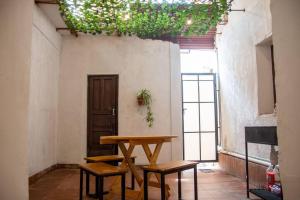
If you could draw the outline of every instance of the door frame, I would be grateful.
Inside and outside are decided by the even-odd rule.
[[[213,76],[214,94],[214,103],[215,123],[215,147],[216,155],[215,160],[201,160],[201,143],[199,144],[200,156],[200,160],[194,160],[194,161],[202,163],[213,162],[217,162],[219,161],[218,150],[218,139],[219,135],[218,131],[219,125],[218,127],[219,122],[218,121],[219,117],[218,108],[218,100],[219,100],[217,96],[217,77],[216,73],[181,73],[181,91],[182,115],[182,134],[183,140],[182,138],[183,152],[183,159],[185,159],[185,155],[184,138],[185,134],[184,127],[184,110],[183,91],[183,81],[182,76],[187,75],[196,75],[198,76],[198,80],[197,81],[199,82],[199,75],[211,75]],[[199,108],[199,124],[200,122],[200,106]],[[201,132],[199,129],[199,138],[201,138]],[[198,99],[199,97],[199,83],[198,84]],[[200,99],[199,102],[195,102],[200,104]],[[199,142],[201,142],[201,139],[199,139]],[[200,125],[199,128],[200,130]]]
[[[90,103],[89,100],[89,78],[96,77],[110,77],[114,76],[115,77],[117,81],[117,85],[116,98],[117,99],[116,104],[116,134],[117,136],[119,132],[118,128],[119,114],[119,78],[119,74],[88,74],[87,77],[87,94],[86,98],[87,102],[87,112],[86,110],[87,116],[87,127],[86,138],[87,140],[86,145],[87,143],[86,150],[86,157],[88,154],[88,149],[89,151],[88,142],[88,138],[89,132],[91,127],[90,126],[89,119],[90,121],[89,110]],[[114,152],[117,156],[118,152],[118,146],[116,146],[116,148]],[[100,139],[99,140],[100,142]]]

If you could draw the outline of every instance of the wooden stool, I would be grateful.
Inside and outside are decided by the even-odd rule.
[[[106,163],[116,165],[116,163],[121,162],[125,159],[124,158],[123,156],[115,155],[107,155],[103,156],[99,156],[87,157],[83,158],[89,163],[103,162]],[[135,179],[133,174],[131,172],[131,189],[134,190],[135,188]],[[134,164],[136,156],[131,156],[131,159]]]
[[[115,155],[107,155],[103,156],[99,156],[85,157],[84,159],[88,162],[121,162],[125,159],[124,158],[123,156]],[[131,159],[135,160],[136,156],[131,156]]]
[[[120,175],[122,177],[121,180],[121,192],[122,200],[125,200],[125,178],[127,170],[126,168],[122,168],[120,167],[114,166],[104,163],[98,162],[100,163],[87,163],[81,164],[79,165],[80,169],[80,198],[78,199],[82,200],[83,184],[83,172],[85,172],[87,177],[91,174],[95,176],[97,181],[95,182],[97,183],[96,196],[99,200],[103,200],[103,178],[106,177],[112,176],[116,176]],[[88,178],[86,178],[86,190],[88,194],[89,187]]]
[[[194,168],[194,194],[195,200],[198,200],[197,181],[197,162],[187,161],[171,161],[171,162],[146,166],[143,167],[144,173],[144,200],[148,200],[148,173],[150,172],[155,173],[159,173],[161,178],[161,187],[160,185],[161,191],[161,200],[165,200],[166,196],[165,191],[165,175],[177,172],[178,174],[178,200],[182,200],[181,189],[181,172],[185,170]]]

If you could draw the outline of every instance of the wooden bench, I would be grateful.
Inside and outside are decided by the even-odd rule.
[[[94,163],[95,162],[121,162],[125,159],[124,158],[123,156],[115,155],[107,155],[103,156],[99,156],[87,157],[83,158],[88,162]],[[134,160],[135,160],[136,156],[131,156],[131,159]]]
[[[88,162],[86,163],[91,163],[104,162],[104,163],[116,165],[118,163],[123,161],[124,159],[124,157],[123,156],[115,155],[106,155],[102,156],[97,156],[87,157],[83,158]],[[131,189],[134,190],[135,188],[135,179],[133,174],[131,174]],[[136,156],[131,156],[132,163],[135,163],[135,160]],[[89,177],[88,178],[89,180]]]
[[[165,175],[177,172],[178,174],[178,200],[182,200],[181,189],[181,172],[188,169],[194,169],[194,194],[195,200],[198,200],[197,181],[197,162],[187,161],[171,161],[171,162],[160,164],[151,165],[142,167],[144,171],[144,200],[148,200],[148,174],[149,172],[156,173],[160,174],[161,180],[160,179],[161,196],[161,200],[165,200],[166,196],[165,187]]]
[[[83,172],[87,173],[86,174],[86,190],[88,195],[89,185],[87,177],[91,174],[95,176],[97,181],[95,182],[97,183],[96,196],[99,200],[103,200],[103,194],[104,196],[103,187],[103,179],[104,177],[115,176],[121,176],[121,200],[125,200],[125,180],[126,174],[128,170],[126,168],[122,168],[117,166],[110,165],[105,163],[97,162],[99,163],[87,163],[81,164],[79,165],[80,169],[80,198],[78,199],[82,200],[83,196]]]

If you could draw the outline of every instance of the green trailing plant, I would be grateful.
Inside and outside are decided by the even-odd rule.
[[[192,1],[184,0],[175,0],[171,3],[166,0],[159,1],[155,0],[58,0],[59,5],[59,9],[64,19],[66,24],[71,31],[95,34],[117,35],[119,36],[126,35],[130,36],[134,35],[144,39],[156,39],[171,40],[179,36],[196,36],[204,34],[212,28],[216,27],[217,23],[221,21],[222,15],[228,12],[229,6],[226,0],[211,0],[206,4],[201,4],[199,0]]]
[[[137,101],[140,106],[146,106],[147,110],[146,119],[147,122],[149,127],[152,127],[153,125],[154,119],[153,114],[151,108],[152,99],[150,91],[146,89],[143,89],[139,91],[137,95]]]

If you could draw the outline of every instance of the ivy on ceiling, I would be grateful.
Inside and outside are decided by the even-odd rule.
[[[193,1],[179,0],[171,2],[166,0],[105,0],[58,0],[60,11],[68,28],[73,32],[80,32],[92,34],[98,34],[117,35],[119,36],[126,35],[130,36],[134,35],[144,39],[163,39],[167,40],[179,36],[197,36],[205,34],[212,28],[216,27],[217,23],[222,20],[222,16],[228,12],[229,6],[226,0],[206,0],[206,3],[200,3],[204,0]]]

